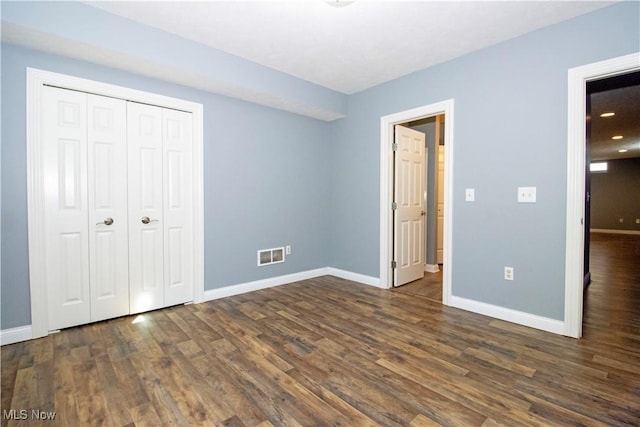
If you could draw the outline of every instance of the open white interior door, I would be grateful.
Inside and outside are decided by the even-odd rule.
[[[393,212],[394,230],[394,286],[399,286],[424,277],[425,247],[425,211],[424,206],[425,184],[425,134],[399,125],[395,125],[395,142],[396,146],[394,160],[394,208]]]

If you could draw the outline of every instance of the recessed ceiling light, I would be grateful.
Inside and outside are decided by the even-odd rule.
[[[623,139],[623,136],[621,135],[618,135],[614,136],[610,139],[615,140],[619,140]]]
[[[608,117],[611,117],[615,115],[615,113],[613,112],[605,112],[607,113],[603,113],[599,116],[604,118]]]
[[[629,150],[625,149],[621,149],[617,151],[620,153],[625,153]]]

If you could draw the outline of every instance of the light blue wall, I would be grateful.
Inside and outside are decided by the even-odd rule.
[[[26,67],[34,67],[202,103],[204,108],[205,290],[328,266],[328,223],[327,219],[328,183],[327,169],[328,151],[326,147],[327,126],[324,122],[111,69],[4,44],[2,48],[2,167],[2,225],[1,330],[30,324],[29,276],[28,271],[25,115]],[[256,267],[256,250],[286,245],[292,245],[293,252],[283,264],[263,267]]]
[[[640,157],[632,158],[608,160],[608,171],[604,173],[591,173],[591,229],[627,230],[640,231],[640,223],[635,222],[640,219]],[[623,222],[619,223],[621,218]]]
[[[567,69],[634,52],[640,50],[639,2],[623,2],[424,70],[351,96],[349,101],[347,118],[332,123],[332,215],[331,266],[375,277],[379,277],[379,132],[381,116],[453,98],[455,102],[453,193],[453,248],[452,289],[453,295],[555,319],[563,319],[564,300],[567,121]],[[517,186],[537,186],[537,204],[516,204]],[[503,278],[503,266],[515,267],[515,281],[506,283]],[[464,203],[464,188],[476,188],[476,203]]]

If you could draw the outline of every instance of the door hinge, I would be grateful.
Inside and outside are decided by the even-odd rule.
[[[392,146],[392,151],[394,151],[394,152],[398,150],[398,146],[397,143],[393,143]]]
[[[391,267],[392,269],[396,269],[397,268],[397,264],[396,261],[392,261],[391,263]]]
[[[396,202],[392,202],[392,210],[397,210],[398,208],[398,206]]]

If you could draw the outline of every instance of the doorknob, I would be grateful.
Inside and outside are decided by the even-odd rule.
[[[426,214],[426,212],[425,211],[421,211],[421,216],[425,216]]]
[[[141,218],[141,222],[144,224],[149,224],[151,222],[155,222],[159,221],[157,219],[153,219],[153,220],[146,216],[145,216]]]
[[[111,218],[106,218],[104,221],[96,223],[96,225],[104,224],[105,225],[109,226],[113,224],[114,222],[115,221]]]

